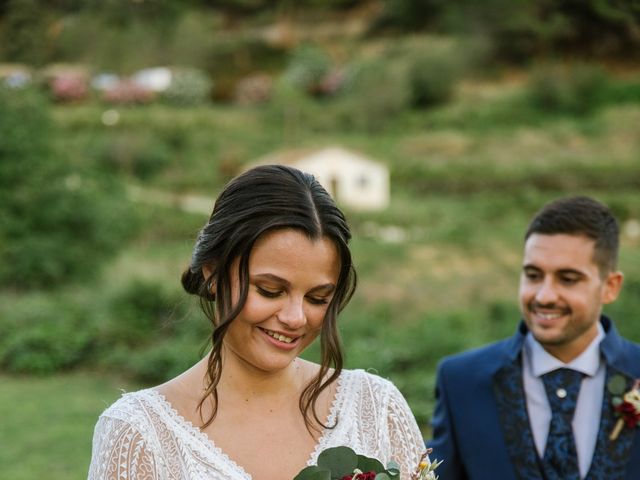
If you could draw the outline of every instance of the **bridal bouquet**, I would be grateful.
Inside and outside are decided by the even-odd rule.
[[[392,460],[386,467],[376,459],[357,454],[349,447],[340,446],[326,449],[319,454],[317,465],[305,467],[293,480],[383,480],[400,479],[400,466]],[[423,454],[419,465],[410,480],[438,480],[433,472],[441,462],[430,463],[425,461],[428,451]]]

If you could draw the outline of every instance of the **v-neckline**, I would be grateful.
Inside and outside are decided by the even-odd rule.
[[[154,396],[160,405],[178,425],[201,443],[208,451],[216,456],[222,457],[227,464],[246,480],[252,480],[252,476],[239,464],[216,445],[213,439],[203,432],[190,421],[177,411],[162,393],[155,388],[151,388],[147,390],[152,396]],[[336,420],[339,408],[344,403],[343,384],[347,373],[344,369],[336,381],[336,390],[326,419],[325,424],[331,426],[336,424]],[[330,438],[335,430],[334,428],[324,428],[313,449],[308,456],[305,466],[312,465],[314,460],[324,448]]]

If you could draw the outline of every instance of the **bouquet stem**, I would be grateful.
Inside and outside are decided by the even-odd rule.
[[[615,441],[618,437],[624,425],[624,421],[622,418],[618,419],[609,437],[610,441]]]

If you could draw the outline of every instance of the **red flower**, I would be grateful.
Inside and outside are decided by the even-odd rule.
[[[371,471],[367,472],[366,472],[358,474],[356,480],[374,480],[377,472]],[[354,476],[354,474],[350,475],[346,475],[340,480],[352,480]]]
[[[624,401],[622,403],[615,407],[616,412],[620,413],[622,418],[625,422],[626,426],[631,428],[636,426],[640,421],[640,412],[637,411],[632,403]]]

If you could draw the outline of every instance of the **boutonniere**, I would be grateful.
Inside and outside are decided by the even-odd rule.
[[[625,378],[621,375],[614,375],[608,383],[608,389],[612,396],[612,404],[616,415],[618,419],[609,437],[610,440],[615,441],[621,432],[623,427],[633,428],[640,425],[640,379],[637,379],[631,389],[625,392],[626,384]]]
[[[357,454],[349,447],[341,446],[329,448],[321,452],[318,458],[317,465],[309,466],[303,469],[293,480],[388,480],[400,478],[400,466],[392,460],[386,467],[376,459]],[[422,457],[414,475],[412,475],[411,480],[438,480],[433,472],[440,462],[431,463],[427,460],[428,450]]]

